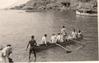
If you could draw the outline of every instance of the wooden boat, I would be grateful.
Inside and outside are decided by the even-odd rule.
[[[49,43],[48,41],[47,46],[45,44],[41,44],[41,45],[35,47],[36,51],[38,52],[52,48],[61,46],[62,48],[68,46],[69,45],[73,45],[77,42],[74,41],[79,41],[83,39],[75,39],[77,40],[72,40],[63,42],[51,43]]]
[[[76,11],[77,16],[78,15],[87,16],[97,16],[97,12],[96,11],[86,10],[79,9],[77,10]]]
[[[39,52],[43,50],[46,50],[51,48],[58,47],[56,44],[56,43],[49,43],[48,41],[47,45],[43,44],[40,45],[35,47],[37,52]],[[57,44],[59,44],[63,46],[66,45],[65,42],[61,43],[63,42],[59,43]]]

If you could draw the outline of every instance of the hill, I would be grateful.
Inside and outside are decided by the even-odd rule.
[[[60,10],[64,11],[62,10],[73,9],[74,10],[78,8],[79,7],[81,7],[86,8],[84,7],[91,8],[96,8],[97,10],[97,0],[31,0],[27,2],[26,3],[19,6],[16,6],[10,9],[17,9],[21,10],[34,11],[42,11],[55,10],[62,11]],[[86,4],[86,5],[85,6],[85,4]]]

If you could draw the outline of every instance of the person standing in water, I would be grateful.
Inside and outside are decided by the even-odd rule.
[[[13,63],[13,61],[10,57],[10,56],[12,52],[12,48],[10,44],[9,44],[4,48],[2,50],[2,56],[4,60],[5,63],[10,62],[8,63]]]
[[[35,59],[36,62],[36,49],[35,48],[37,45],[34,35],[30,37],[32,38],[31,39],[28,43],[26,50],[27,50],[27,49],[30,45],[29,54],[29,60],[30,62],[31,55],[33,52]]]

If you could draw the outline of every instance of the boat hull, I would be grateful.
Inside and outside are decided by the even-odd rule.
[[[40,45],[35,47],[36,51],[38,52],[52,48],[57,47],[59,47],[55,44],[57,43],[49,43],[47,45],[43,44]],[[63,46],[66,46],[66,43],[64,42],[60,43],[57,44],[59,44]]]
[[[76,14],[78,15],[85,16],[97,16],[97,13],[91,13],[93,14],[87,13],[82,13],[76,10]]]
[[[56,44],[58,44],[64,47],[71,45],[73,45],[77,43],[73,40],[69,40],[71,41],[62,42],[52,43],[48,43],[47,46],[45,44],[41,44],[41,45],[35,47],[37,53],[38,52],[42,52],[40,51],[51,49],[49,48],[60,47]],[[75,41],[79,41],[81,40],[77,40]]]

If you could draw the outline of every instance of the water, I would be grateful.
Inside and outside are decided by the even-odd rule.
[[[98,29],[97,21],[97,17],[92,17],[78,16],[74,14],[76,13],[72,11],[60,12],[51,12],[39,13],[41,12],[28,13],[23,11],[11,10],[1,10],[0,13],[0,45],[6,46],[4,45],[8,44],[12,44],[13,49],[13,53],[11,57],[14,59],[12,60],[19,62],[24,61],[28,61],[28,53],[29,52],[25,51],[27,44],[30,39],[31,35],[35,35],[35,39],[36,39],[38,44],[40,44],[41,37],[46,33],[47,35],[48,33],[48,40],[51,40],[49,39],[52,33],[58,34],[56,33],[60,32],[60,30],[63,25],[65,25],[68,33],[68,35],[73,28],[74,28],[78,31],[80,29],[84,35],[84,40],[80,41],[86,45],[85,47],[79,50],[75,51],[75,50],[71,53],[70,54],[66,54],[66,52],[62,49],[60,47],[54,48],[44,51],[37,53],[37,61],[74,61],[79,60],[77,61],[84,60],[97,60],[98,52],[98,45],[97,47],[98,41],[98,32],[97,27]]]

